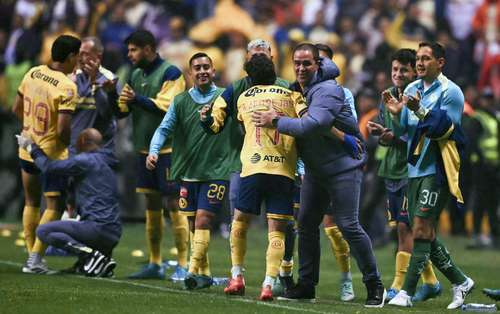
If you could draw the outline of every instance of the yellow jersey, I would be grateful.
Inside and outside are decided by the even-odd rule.
[[[240,95],[237,102],[238,112],[238,120],[242,121],[245,129],[245,134],[244,141],[240,157],[242,164],[241,178],[258,173],[265,174],[282,175],[294,180],[297,162],[297,151],[294,137],[282,134],[280,134],[276,128],[268,128],[256,127],[252,120],[252,113],[256,111],[266,111],[272,108],[280,115],[294,118],[302,116],[307,110],[306,102],[301,94],[276,85],[258,85],[248,89]]]
[[[57,131],[58,113],[72,113],[75,109],[77,93],[77,87],[75,83],[62,72],[53,70],[45,65],[32,67],[24,77],[18,89],[18,93],[23,99],[23,131],[29,134],[34,141],[44,152],[49,158],[59,160],[67,158],[67,148],[59,139]],[[33,161],[29,153],[26,150],[19,148],[19,157],[24,160]]]

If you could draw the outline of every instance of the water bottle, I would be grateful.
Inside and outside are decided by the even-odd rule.
[[[229,280],[227,277],[213,277],[212,280],[213,280],[212,283],[214,286],[226,286]]]
[[[495,304],[486,304],[468,303],[470,304],[466,304],[462,305],[462,309],[463,311],[478,312],[496,312],[497,310],[497,308]]]

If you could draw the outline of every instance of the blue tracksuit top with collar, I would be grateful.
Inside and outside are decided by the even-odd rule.
[[[309,113],[301,118],[280,117],[278,121],[278,129],[280,133],[286,134],[296,137],[299,156],[304,162],[306,172],[318,177],[324,177],[339,174],[362,166],[366,161],[366,152],[360,160],[351,157],[340,140],[330,135],[330,131],[333,126],[342,131],[357,137],[362,143],[364,141],[359,131],[358,124],[349,105],[345,103],[345,94],[343,89],[334,79],[340,74],[337,67],[330,59],[321,58],[320,67],[311,82],[302,92],[306,99]],[[296,88],[299,84],[294,84]]]
[[[75,184],[76,204],[81,220],[90,220],[105,225],[110,231],[115,232],[118,236],[121,235],[121,224],[119,216],[119,202],[117,178],[115,172],[118,162],[111,150],[103,148],[88,152],[77,154],[65,160],[52,160],[47,157],[42,150],[35,145],[31,153],[36,165],[42,172],[75,177]]]
[[[414,81],[407,86],[404,92],[405,95],[415,96],[418,89],[421,96],[420,106],[430,110],[440,108],[445,111],[454,124],[460,126],[464,105],[464,95],[459,87],[441,73],[425,92],[424,85],[421,79]],[[431,139],[425,136],[419,158],[415,165],[408,163],[408,178],[415,178],[436,174],[436,164],[439,153],[437,145],[431,145]],[[400,136],[406,133],[408,134],[408,150],[412,145],[412,140],[417,128],[419,121],[418,117],[410,110],[405,106],[403,108],[398,121],[397,117],[392,117],[396,121],[394,128],[395,135]]]
[[[75,146],[79,134],[86,128],[95,128],[103,135],[103,147],[114,150],[114,139],[117,127],[116,125],[115,110],[118,94],[119,86],[114,92],[108,93],[100,86],[107,81],[115,79],[115,75],[107,69],[100,67],[96,77],[95,85],[93,86],[88,76],[79,69],[76,73],[76,82],[78,93],[78,97],[75,111],[72,117],[71,126],[71,136],[69,150],[71,156],[77,154]]]

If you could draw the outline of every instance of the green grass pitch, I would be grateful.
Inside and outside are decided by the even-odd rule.
[[[21,267],[27,257],[24,248],[14,245],[20,226],[8,237],[0,237],[0,313],[201,313],[362,313],[366,312],[383,313],[425,312],[430,313],[450,313],[446,308],[451,299],[450,285],[439,273],[438,276],[445,291],[438,299],[419,304],[410,309],[384,307],[383,309],[366,309],[362,306],[365,298],[365,290],[361,280],[361,276],[354,262],[352,262],[354,287],[356,294],[355,302],[345,303],[339,301],[338,284],[339,277],[337,267],[326,238],[322,238],[322,255],[320,283],[317,289],[317,304],[293,303],[278,301],[267,303],[257,301],[265,269],[265,254],[267,239],[265,230],[254,225],[249,232],[246,272],[246,297],[225,297],[222,286],[215,286],[206,290],[191,292],[183,290],[182,286],[165,280],[132,281],[125,278],[129,274],[138,269],[145,258],[131,257],[132,250],[139,249],[145,251],[144,228],[143,224],[125,225],[123,238],[113,254],[118,264],[113,279],[95,279],[76,276],[48,275],[30,275],[21,273]],[[496,251],[468,251],[464,249],[465,239],[457,238],[445,238],[444,240],[458,265],[476,281],[476,288],[466,301],[477,303],[493,303],[480,293],[480,289],[487,287],[500,288],[500,253]],[[211,240],[209,252],[212,272],[214,276],[227,276],[230,268],[229,245],[228,241],[216,236]],[[386,288],[391,284],[394,270],[394,245],[389,245],[375,251]],[[61,269],[71,266],[75,258],[57,257],[47,257],[49,266],[55,269]],[[172,245],[171,233],[166,229],[164,247],[166,253]],[[164,258],[173,258],[165,254]]]

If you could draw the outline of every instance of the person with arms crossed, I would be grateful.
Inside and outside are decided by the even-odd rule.
[[[386,294],[377,266],[370,239],[360,225],[358,219],[360,190],[362,175],[362,170],[366,157],[364,151],[361,159],[352,158],[339,138],[330,136],[332,126],[345,133],[354,134],[361,140],[361,136],[356,122],[349,107],[345,105],[344,92],[334,79],[340,73],[332,61],[324,58],[320,59],[317,47],[309,43],[302,43],[295,47],[293,55],[297,82],[296,89],[301,91],[306,98],[309,113],[301,118],[280,117],[275,110],[253,112],[253,120],[257,127],[269,127],[276,126],[279,132],[296,137],[299,154],[305,165],[305,173],[301,191],[301,203],[298,216],[299,240],[299,280],[296,286],[286,292],[282,300],[304,300],[311,301],[315,299],[315,287],[319,280],[320,247],[319,242],[319,227],[329,203],[333,204],[333,215],[339,228],[352,250],[363,276],[363,281],[367,288],[366,307],[383,307]]]
[[[222,93],[223,89],[216,86],[213,82],[215,71],[211,58],[204,53],[196,53],[189,59],[189,73],[194,83],[194,87],[189,90],[178,95],[174,98],[165,116],[153,135],[146,163],[148,169],[157,168],[160,151],[169,135],[173,135],[172,152],[172,164],[170,176],[174,180],[182,180],[180,192],[179,206],[182,213],[188,216],[192,238],[191,258],[189,264],[189,271],[184,280],[185,286],[188,290],[205,288],[212,285],[212,279],[209,265],[208,250],[210,239],[210,231],[217,212],[221,210],[229,183],[230,169],[227,165],[230,160],[230,139],[229,128],[214,136],[206,133],[199,123],[199,112],[202,107],[210,103]]]
[[[70,220],[54,221],[41,225],[37,228],[37,236],[44,243],[78,255],[78,260],[71,270],[76,273],[81,273],[88,276],[111,277],[116,266],[116,262],[111,258],[112,251],[120,239],[122,230],[119,215],[117,179],[115,173],[118,162],[111,149],[102,148],[102,135],[95,129],[88,128],[82,131],[75,144],[78,153],[64,160],[52,160],[25,134],[18,136],[19,146],[28,151],[43,174],[50,175],[72,175],[75,179],[76,205],[79,209],[80,221]]]
[[[13,110],[23,124],[23,130],[46,155],[53,159],[59,160],[66,159],[68,155],[67,147],[70,142],[70,129],[72,114],[75,109],[77,86],[66,76],[73,72],[77,62],[81,41],[74,36],[62,35],[57,38],[52,46],[51,51],[52,62],[50,66],[42,65],[32,68],[24,77],[19,87]],[[66,190],[66,175],[41,174],[29,153],[25,149],[19,148],[19,154],[23,186],[25,195],[25,205],[23,211],[23,226],[29,258],[22,270],[26,273],[46,273],[48,269],[42,257],[46,249],[46,245],[36,238],[35,234],[37,226],[60,219],[63,209],[61,195]],[[47,207],[40,219],[40,200],[42,190],[45,197]]]
[[[473,289],[474,281],[466,276],[454,263],[447,249],[436,234],[437,223],[441,211],[453,194],[458,202],[464,203],[458,184],[460,161],[459,151],[464,141],[460,126],[464,103],[463,93],[458,86],[442,74],[445,58],[444,49],[440,44],[423,42],[419,46],[416,56],[416,68],[419,79],[409,84],[405,89],[401,101],[392,96],[388,91],[384,92],[383,97],[394,124],[394,136],[408,135],[407,155],[408,159],[408,212],[414,240],[413,249],[403,287],[389,303],[390,305],[412,307],[411,297],[415,295],[416,287],[421,274],[429,258],[453,285],[453,298],[447,309],[458,309],[464,302],[465,296]]]
[[[173,98],[185,90],[185,81],[180,70],[159,57],[156,51],[156,41],[154,37],[149,31],[140,30],[131,34],[125,41],[128,48],[128,57],[135,67],[128,82],[121,92],[119,99],[119,107],[122,117],[132,113],[133,128],[132,141],[137,154],[137,175],[136,192],[144,194],[146,201],[146,234],[149,250],[149,263],[128,277],[134,279],[165,278],[165,272],[162,266],[161,244],[163,235],[163,222],[162,195],[168,197],[167,206],[172,222],[175,241],[178,252],[178,266],[171,279],[177,280],[182,279],[186,273],[189,235],[187,219],[178,212],[177,196],[179,191],[177,183],[167,180],[168,173],[171,165],[171,140],[167,141],[159,154],[157,167],[153,170],[146,169],[146,161],[149,145],[156,128],[162,120]]]

